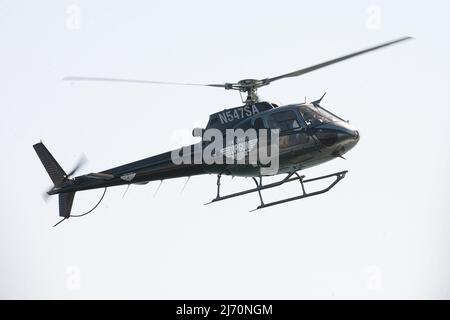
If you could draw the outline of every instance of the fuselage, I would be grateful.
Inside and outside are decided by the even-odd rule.
[[[309,104],[293,104],[280,107],[276,106],[260,108],[253,106],[249,113],[242,109],[242,119],[232,119],[229,129],[249,128],[273,130],[278,128],[279,134],[279,168],[274,174],[287,173],[304,169],[315,166],[343,155],[355,146],[359,140],[359,133],[347,122],[324,109],[317,103]],[[172,151],[164,153],[103,171],[95,174],[82,175],[66,181],[61,185],[53,189],[49,194],[53,194],[130,184],[144,184],[151,181],[193,176],[203,174],[220,174],[251,177],[264,175],[261,170],[261,166],[253,164],[219,164],[191,163],[175,164],[172,159]],[[203,141],[188,147],[192,150],[199,150],[203,151],[208,144]],[[223,130],[227,124],[222,123]],[[218,117],[219,121],[224,120]]]

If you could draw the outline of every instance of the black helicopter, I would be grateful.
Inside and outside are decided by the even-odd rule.
[[[215,163],[211,164],[190,162],[175,164],[173,160],[173,151],[164,153],[100,172],[93,173],[72,177],[81,166],[81,162],[67,174],[42,143],[38,143],[33,146],[54,185],[46,194],[51,195],[59,194],[59,214],[64,220],[70,217],[83,216],[97,207],[103,198],[108,187],[121,185],[144,184],[152,181],[183,177],[189,177],[202,174],[217,174],[217,196],[210,202],[215,202],[250,193],[259,192],[260,204],[255,210],[327,192],[346,176],[347,170],[313,178],[306,179],[297,172],[342,156],[358,143],[360,137],[358,131],[340,117],[321,106],[322,97],[315,101],[282,106],[258,100],[257,89],[284,78],[296,77],[356,56],[407,40],[412,37],[404,37],[296,71],[278,76],[259,80],[247,79],[235,83],[213,84],[199,84],[89,77],[65,77],[69,81],[100,81],[207,86],[239,91],[242,100],[242,93],[247,94],[244,105],[224,110],[210,115],[206,128],[199,131],[201,136],[210,129],[215,129],[224,135],[230,129],[276,130],[278,137],[277,141],[279,164],[275,171],[263,173],[264,164],[258,163]],[[103,195],[93,209],[82,215],[70,215],[76,191],[104,188]],[[268,203],[263,202],[261,191],[279,186],[292,181],[300,181],[301,193],[297,196]],[[255,188],[221,196],[220,189],[222,175],[250,177],[255,181]],[[304,188],[307,183],[329,178],[334,178],[326,188],[308,193]],[[286,174],[280,181],[267,184],[262,183],[263,176]],[[189,146],[190,150],[204,151],[211,141],[203,140],[197,144]],[[261,148],[258,135],[256,140],[256,149]],[[232,153],[236,152],[236,145],[232,145]],[[247,139],[244,144],[247,148],[250,144]],[[275,143],[269,139],[269,145]]]

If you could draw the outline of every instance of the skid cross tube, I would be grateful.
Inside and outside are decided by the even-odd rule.
[[[324,193],[328,191],[336,185],[339,181],[343,179],[348,171],[347,170],[339,172],[318,177],[308,179],[304,179],[306,176],[301,176],[296,172],[289,173],[286,177],[279,181],[265,185],[262,185],[262,177],[260,177],[260,183],[257,182],[256,178],[253,178],[257,188],[254,188],[234,193],[222,196],[220,196],[220,176],[218,176],[218,183],[217,196],[207,204],[224,200],[231,198],[236,197],[255,192],[258,192],[260,198],[261,204],[257,208],[252,211],[287,202],[297,200],[308,197],[318,195]],[[300,182],[303,194],[299,196],[292,197],[276,201],[265,204],[261,194],[261,190],[273,188],[292,181],[298,181]],[[336,179],[327,187],[323,189],[309,193],[306,192],[304,184],[311,182],[320,180],[325,179],[332,177],[336,177]],[[291,176],[295,175],[295,177]]]

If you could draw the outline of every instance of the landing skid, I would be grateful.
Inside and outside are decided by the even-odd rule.
[[[217,195],[212,201],[205,204],[209,204],[227,199],[244,195],[249,193],[258,192],[261,204],[256,208],[250,211],[253,211],[276,205],[317,195],[327,192],[333,188],[339,181],[343,179],[348,171],[347,170],[339,172],[310,179],[305,179],[304,175],[301,176],[296,172],[289,173],[286,177],[279,181],[265,185],[262,184],[262,177],[259,177],[259,183],[256,178],[252,177],[256,185],[256,188],[246,190],[222,196],[220,195],[221,175],[219,174],[217,178]],[[301,195],[267,203],[264,203],[261,192],[263,190],[277,187],[292,181],[299,181],[301,186],[302,193]],[[327,187],[320,190],[309,193],[305,191],[305,184],[311,182],[329,178],[335,177],[334,181],[327,186]]]

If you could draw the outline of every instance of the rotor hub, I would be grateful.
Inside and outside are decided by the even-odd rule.
[[[239,81],[235,84],[229,84],[229,89],[239,90],[242,94],[242,92],[247,93],[246,101],[242,100],[247,104],[252,104],[258,102],[259,100],[257,93],[257,89],[270,83],[269,79],[264,79],[260,80],[256,79],[244,79]]]

